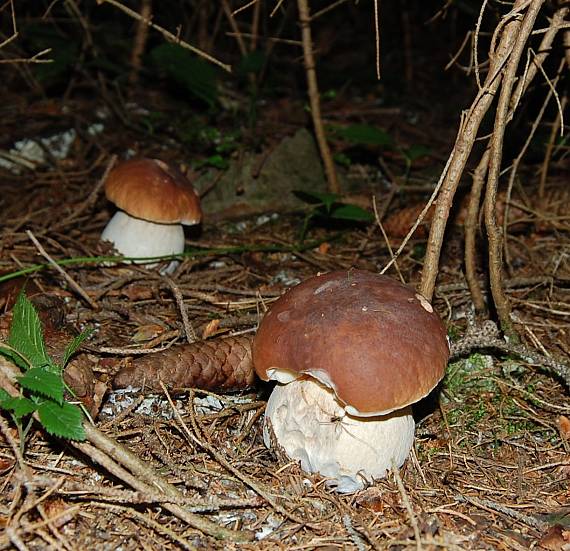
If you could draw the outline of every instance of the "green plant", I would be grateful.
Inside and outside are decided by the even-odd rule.
[[[404,149],[398,147],[397,149],[403,157],[405,162],[406,167],[405,172],[405,178],[407,179],[410,174],[413,162],[418,159],[426,156],[430,155],[431,151],[429,147],[420,144],[416,144]]]
[[[163,73],[177,85],[182,87],[188,93],[206,103],[210,108],[214,107],[218,100],[217,81],[217,71],[212,65],[196,57],[196,55],[176,44],[164,43],[154,48],[151,52],[149,57],[152,65]]]
[[[356,124],[343,127],[336,127],[331,129],[332,137],[343,140],[356,146],[360,146],[378,148],[395,152],[403,158],[405,165],[405,171],[404,176],[407,180],[411,171],[413,163],[417,160],[430,154],[431,151],[429,147],[419,144],[415,144],[409,147],[405,148],[396,143],[391,135],[384,129],[365,124]],[[346,166],[350,165],[350,158],[345,154],[341,152],[335,154],[335,161],[339,164]]]
[[[392,147],[394,142],[392,136],[383,129],[369,125],[363,124],[356,124],[345,127],[339,127],[331,129],[334,137],[359,145]]]
[[[45,431],[53,435],[73,440],[85,440],[85,434],[82,423],[84,417],[80,407],[65,400],[65,390],[71,392],[63,380],[63,371],[70,359],[91,332],[84,332],[72,340],[66,348],[61,365],[57,364],[47,353],[43,337],[41,322],[33,305],[22,291],[13,309],[13,318],[7,343],[0,343],[0,353],[9,358],[23,373],[17,380],[20,386],[20,395],[12,396],[4,388],[0,388],[0,407],[10,413],[20,433],[20,442],[24,442],[32,422],[32,416],[35,412]]]
[[[207,126],[200,128],[194,139],[202,148],[206,148],[209,154],[206,158],[193,163],[193,168],[197,170],[203,167],[213,167],[222,170],[228,169],[229,163],[229,159],[232,153],[237,149],[239,141],[239,134],[230,132],[223,133],[218,129],[211,126]]]
[[[308,191],[295,190],[293,192],[297,197],[311,206],[305,217],[299,239],[304,240],[310,226],[315,220],[319,220],[327,222],[334,221],[340,221],[356,223],[369,223],[374,220],[374,216],[368,211],[356,205],[343,202],[341,196],[333,193],[307,192]]]

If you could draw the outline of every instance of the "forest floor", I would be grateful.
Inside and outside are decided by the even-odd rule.
[[[68,155],[59,159],[46,150],[43,163],[7,165],[0,169],[0,328],[6,328],[15,297],[24,286],[28,294],[56,297],[47,310],[62,328],[94,329],[83,350],[100,385],[96,401],[96,425],[182,489],[193,509],[214,523],[255,538],[249,544],[215,540],[181,521],[156,502],[137,493],[92,460],[35,426],[24,442],[28,475],[24,475],[5,436],[0,438],[0,547],[7,548],[14,532],[26,549],[286,549],[290,550],[377,549],[563,549],[570,545],[570,431],[568,389],[553,375],[524,361],[485,350],[451,362],[441,385],[415,409],[417,428],[413,453],[400,471],[351,496],[334,494],[321,476],[303,473],[295,462],[282,463],[264,446],[261,433],[264,407],[270,389],[265,385],[228,395],[196,391],[168,399],[110,390],[107,383],[135,349],[159,348],[186,339],[181,306],[198,337],[253,333],[266,307],[285,290],[317,272],[355,268],[378,271],[390,260],[390,250],[376,223],[337,223],[308,204],[283,209],[278,197],[269,197],[266,207],[234,219],[207,215],[199,232],[188,235],[186,256],[170,279],[139,265],[109,265],[96,260],[112,251],[98,240],[115,207],[106,201],[100,182],[113,152],[127,151],[174,160],[185,158],[165,126],[139,137],[134,130],[96,120],[97,108],[87,102],[70,108],[53,101],[15,107],[3,121],[3,134],[22,139],[73,130]],[[546,354],[570,363],[570,236],[567,213],[552,220],[529,209],[526,223],[508,231],[506,287],[522,341]],[[399,144],[431,143],[431,152],[407,165],[405,156],[386,152],[379,165],[366,147],[363,161],[343,169],[344,181],[360,179],[359,191],[346,200],[369,207],[374,193],[381,211],[390,196],[389,215],[424,198],[434,184],[453,142],[453,127],[431,120],[422,125],[394,123],[390,128]],[[471,302],[462,269],[462,228],[453,225],[446,240],[434,302],[453,340],[464,333]],[[274,139],[256,150],[259,160],[305,122],[300,102],[266,111],[257,130]],[[426,236],[418,234],[410,242],[389,274],[418,285]],[[344,117],[366,108],[367,123],[412,120],[408,113],[376,110],[364,99],[361,105],[350,104]],[[540,176],[540,164],[523,167],[524,191],[531,197]],[[548,188],[555,191],[564,187],[563,164],[549,166]],[[53,521],[45,524],[25,494],[32,491]],[[62,266],[65,276],[41,255],[33,236],[54,261],[79,258]],[[35,113],[33,126],[18,125],[24,112]],[[486,288],[484,263],[481,259],[481,282]],[[396,249],[401,239],[394,236],[389,245]],[[427,117],[431,110],[425,105],[418,110]],[[329,113],[339,115],[339,108],[331,104]],[[300,237],[309,216],[307,235]],[[142,126],[142,114],[132,116]]]

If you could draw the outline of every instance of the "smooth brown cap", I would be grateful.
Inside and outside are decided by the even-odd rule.
[[[110,172],[105,183],[105,190],[107,198],[128,214],[134,217],[158,223],[179,223],[187,225],[200,223],[202,216],[199,197],[186,177],[176,168],[158,159],[141,158],[122,162]]]
[[[298,376],[311,375],[323,382],[329,381],[341,402],[364,415],[387,413],[418,401],[429,393],[443,377],[449,356],[449,349],[445,328],[427,300],[412,289],[386,276],[358,270],[332,272],[310,278],[290,290],[273,304],[262,320],[254,341],[253,358],[256,371],[262,380],[273,378],[267,371],[273,368],[290,371]]]

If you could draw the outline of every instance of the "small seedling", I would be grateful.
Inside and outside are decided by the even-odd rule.
[[[11,396],[4,388],[0,388],[0,408],[10,413],[18,429],[21,443],[23,443],[32,423],[31,415],[37,412],[41,424],[48,433],[60,437],[73,440],[85,440],[85,434],[82,424],[84,416],[79,406],[65,400],[64,391],[70,391],[63,379],[63,371],[70,359],[89,335],[89,331],[84,332],[72,340],[66,348],[61,365],[55,362],[47,353],[40,319],[33,305],[22,291],[13,309],[13,318],[7,343],[0,343],[0,353],[10,359],[24,373],[17,378],[20,388],[20,396]]]

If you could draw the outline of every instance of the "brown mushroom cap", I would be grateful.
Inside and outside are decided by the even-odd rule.
[[[379,415],[398,409],[418,401],[429,393],[443,377],[449,356],[449,349],[445,328],[427,300],[412,289],[386,276],[358,270],[332,272],[310,278],[290,290],[273,304],[261,322],[253,346],[253,359],[256,371],[262,380],[273,378],[268,370],[274,369],[290,371],[294,377],[309,375],[332,387],[340,401],[350,408],[350,413],[365,415]]]
[[[190,225],[199,223],[202,216],[199,197],[186,177],[176,168],[158,159],[141,158],[122,162],[110,172],[105,183],[105,190],[107,198],[128,214],[137,218],[158,223],[178,223]]]

